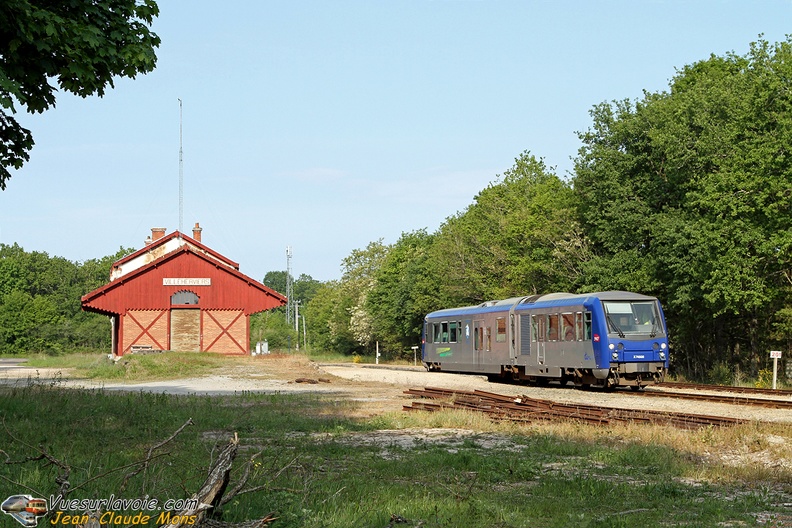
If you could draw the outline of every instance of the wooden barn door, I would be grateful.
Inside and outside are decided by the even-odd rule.
[[[200,309],[171,309],[170,342],[170,350],[179,351],[201,351],[200,313]]]
[[[130,310],[120,318],[122,328],[120,332],[121,342],[120,348],[123,353],[128,353],[135,346],[163,350],[167,344],[167,311],[149,310]]]
[[[248,321],[242,310],[204,310],[203,314],[204,334],[204,351],[226,354],[248,354]]]

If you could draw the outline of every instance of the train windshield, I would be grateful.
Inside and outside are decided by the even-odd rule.
[[[615,333],[621,337],[628,335],[647,335],[651,337],[664,333],[663,324],[656,301],[602,301],[609,333]]]

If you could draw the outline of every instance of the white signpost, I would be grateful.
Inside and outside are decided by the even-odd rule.
[[[777,382],[777,369],[778,361],[782,356],[782,351],[770,351],[770,356],[773,360],[773,376],[772,389],[775,391]]]

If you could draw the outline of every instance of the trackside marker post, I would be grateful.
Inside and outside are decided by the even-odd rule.
[[[770,356],[773,360],[773,376],[772,389],[775,391],[777,382],[777,369],[778,361],[782,356],[782,351],[770,351]]]

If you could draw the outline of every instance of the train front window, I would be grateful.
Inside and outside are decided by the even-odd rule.
[[[609,333],[615,333],[620,336],[631,335],[648,335],[652,337],[665,332],[656,301],[603,301],[603,306]]]

